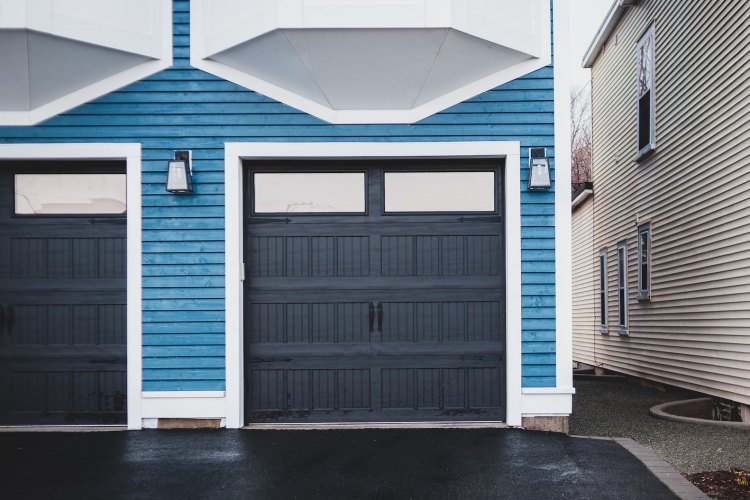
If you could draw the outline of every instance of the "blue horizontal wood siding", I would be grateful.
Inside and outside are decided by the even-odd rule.
[[[180,390],[221,390],[225,389],[224,264],[224,142],[291,141],[521,141],[523,161],[531,147],[545,147],[554,159],[553,67],[544,68],[412,125],[331,125],[256,93],[193,68],[189,64],[189,3],[183,0],[174,1],[174,32],[175,60],[172,68],[33,127],[0,127],[0,143],[57,142],[139,142],[143,149],[143,389],[147,391]],[[527,163],[522,161],[521,180],[522,221],[523,385],[527,387],[555,386],[555,309],[554,192],[534,193],[526,191]],[[186,198],[165,193],[165,166],[176,149],[193,150],[195,194]]]

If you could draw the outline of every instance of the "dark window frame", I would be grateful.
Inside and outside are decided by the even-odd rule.
[[[617,248],[617,293],[618,315],[618,326],[620,335],[627,335],[628,326],[628,314],[629,310],[628,303],[628,254],[627,241],[625,240],[618,243]]]
[[[637,68],[636,79],[637,142],[636,162],[643,159],[656,149],[655,134],[655,32],[654,27],[652,23],[639,40],[636,47]],[[648,65],[644,66],[644,47],[648,43]],[[642,76],[644,72],[648,72],[645,79]],[[649,87],[644,93],[645,85]]]
[[[651,224],[647,223],[638,227],[638,300],[643,301],[648,301],[651,297],[651,289],[652,285],[651,272],[652,237]],[[644,235],[646,239],[644,249]]]
[[[599,292],[600,318],[600,332],[604,334],[609,333],[609,319],[608,308],[609,304],[608,293],[608,277],[608,257],[606,249],[602,249],[599,253]]]
[[[55,175],[74,174],[113,174],[126,176],[126,212],[118,213],[65,213],[33,214],[17,213],[15,204],[15,200],[8,205],[8,213],[12,221],[16,220],[37,218],[54,219],[73,219],[88,218],[93,220],[104,219],[126,219],[128,211],[127,206],[127,173],[126,162],[121,160],[6,160],[0,161],[0,169],[12,176],[13,189],[15,189],[15,176],[29,174],[51,174]]]

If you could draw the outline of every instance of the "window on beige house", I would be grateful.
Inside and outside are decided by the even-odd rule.
[[[600,329],[601,333],[608,333],[608,286],[607,253],[606,249],[602,249],[599,254],[599,296],[601,316],[600,319]]]
[[[628,322],[628,288],[627,284],[628,270],[627,243],[626,240],[618,243],[617,254],[617,281],[618,291],[617,295],[618,311],[618,325],[620,334],[627,334]]]
[[[655,149],[655,125],[654,106],[655,102],[654,83],[654,29],[652,25],[638,42],[637,49],[638,70],[637,81],[638,113],[638,158]]]
[[[638,300],[649,300],[651,293],[651,228],[650,224],[645,224],[638,227]]]

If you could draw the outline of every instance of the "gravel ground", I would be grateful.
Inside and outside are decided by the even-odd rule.
[[[576,393],[574,397],[574,410],[570,422],[571,434],[578,435],[617,437],[629,437],[648,447],[680,471],[686,474],[735,468],[750,470],[750,432],[730,429],[673,422],[653,418],[648,413],[649,408],[656,404],[689,398],[682,392],[664,392],[631,382],[613,382],[589,380],[575,380]]]

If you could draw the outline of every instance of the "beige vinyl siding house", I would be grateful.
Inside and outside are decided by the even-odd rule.
[[[685,3],[668,0],[617,0],[584,61],[592,70],[593,150],[593,196],[574,210],[574,361],[697,391],[750,406],[750,0],[697,0]],[[618,244],[623,242],[627,257],[625,326],[620,327]],[[604,248],[607,256],[607,329],[601,326],[601,301],[599,297],[599,252]],[[650,227],[647,253],[639,248],[639,227]],[[639,266],[639,253],[650,254],[650,266]],[[653,74],[647,70],[652,56]],[[645,137],[648,144],[639,155]]]
[[[589,358],[588,353],[593,353],[595,349],[594,343],[598,338],[589,332],[598,330],[597,316],[598,268],[596,264],[598,257],[594,251],[593,230],[593,212],[594,200],[590,189],[583,189],[574,194],[572,216],[575,229],[573,233],[572,249],[573,289],[572,301],[573,311],[573,355],[576,360]]]

